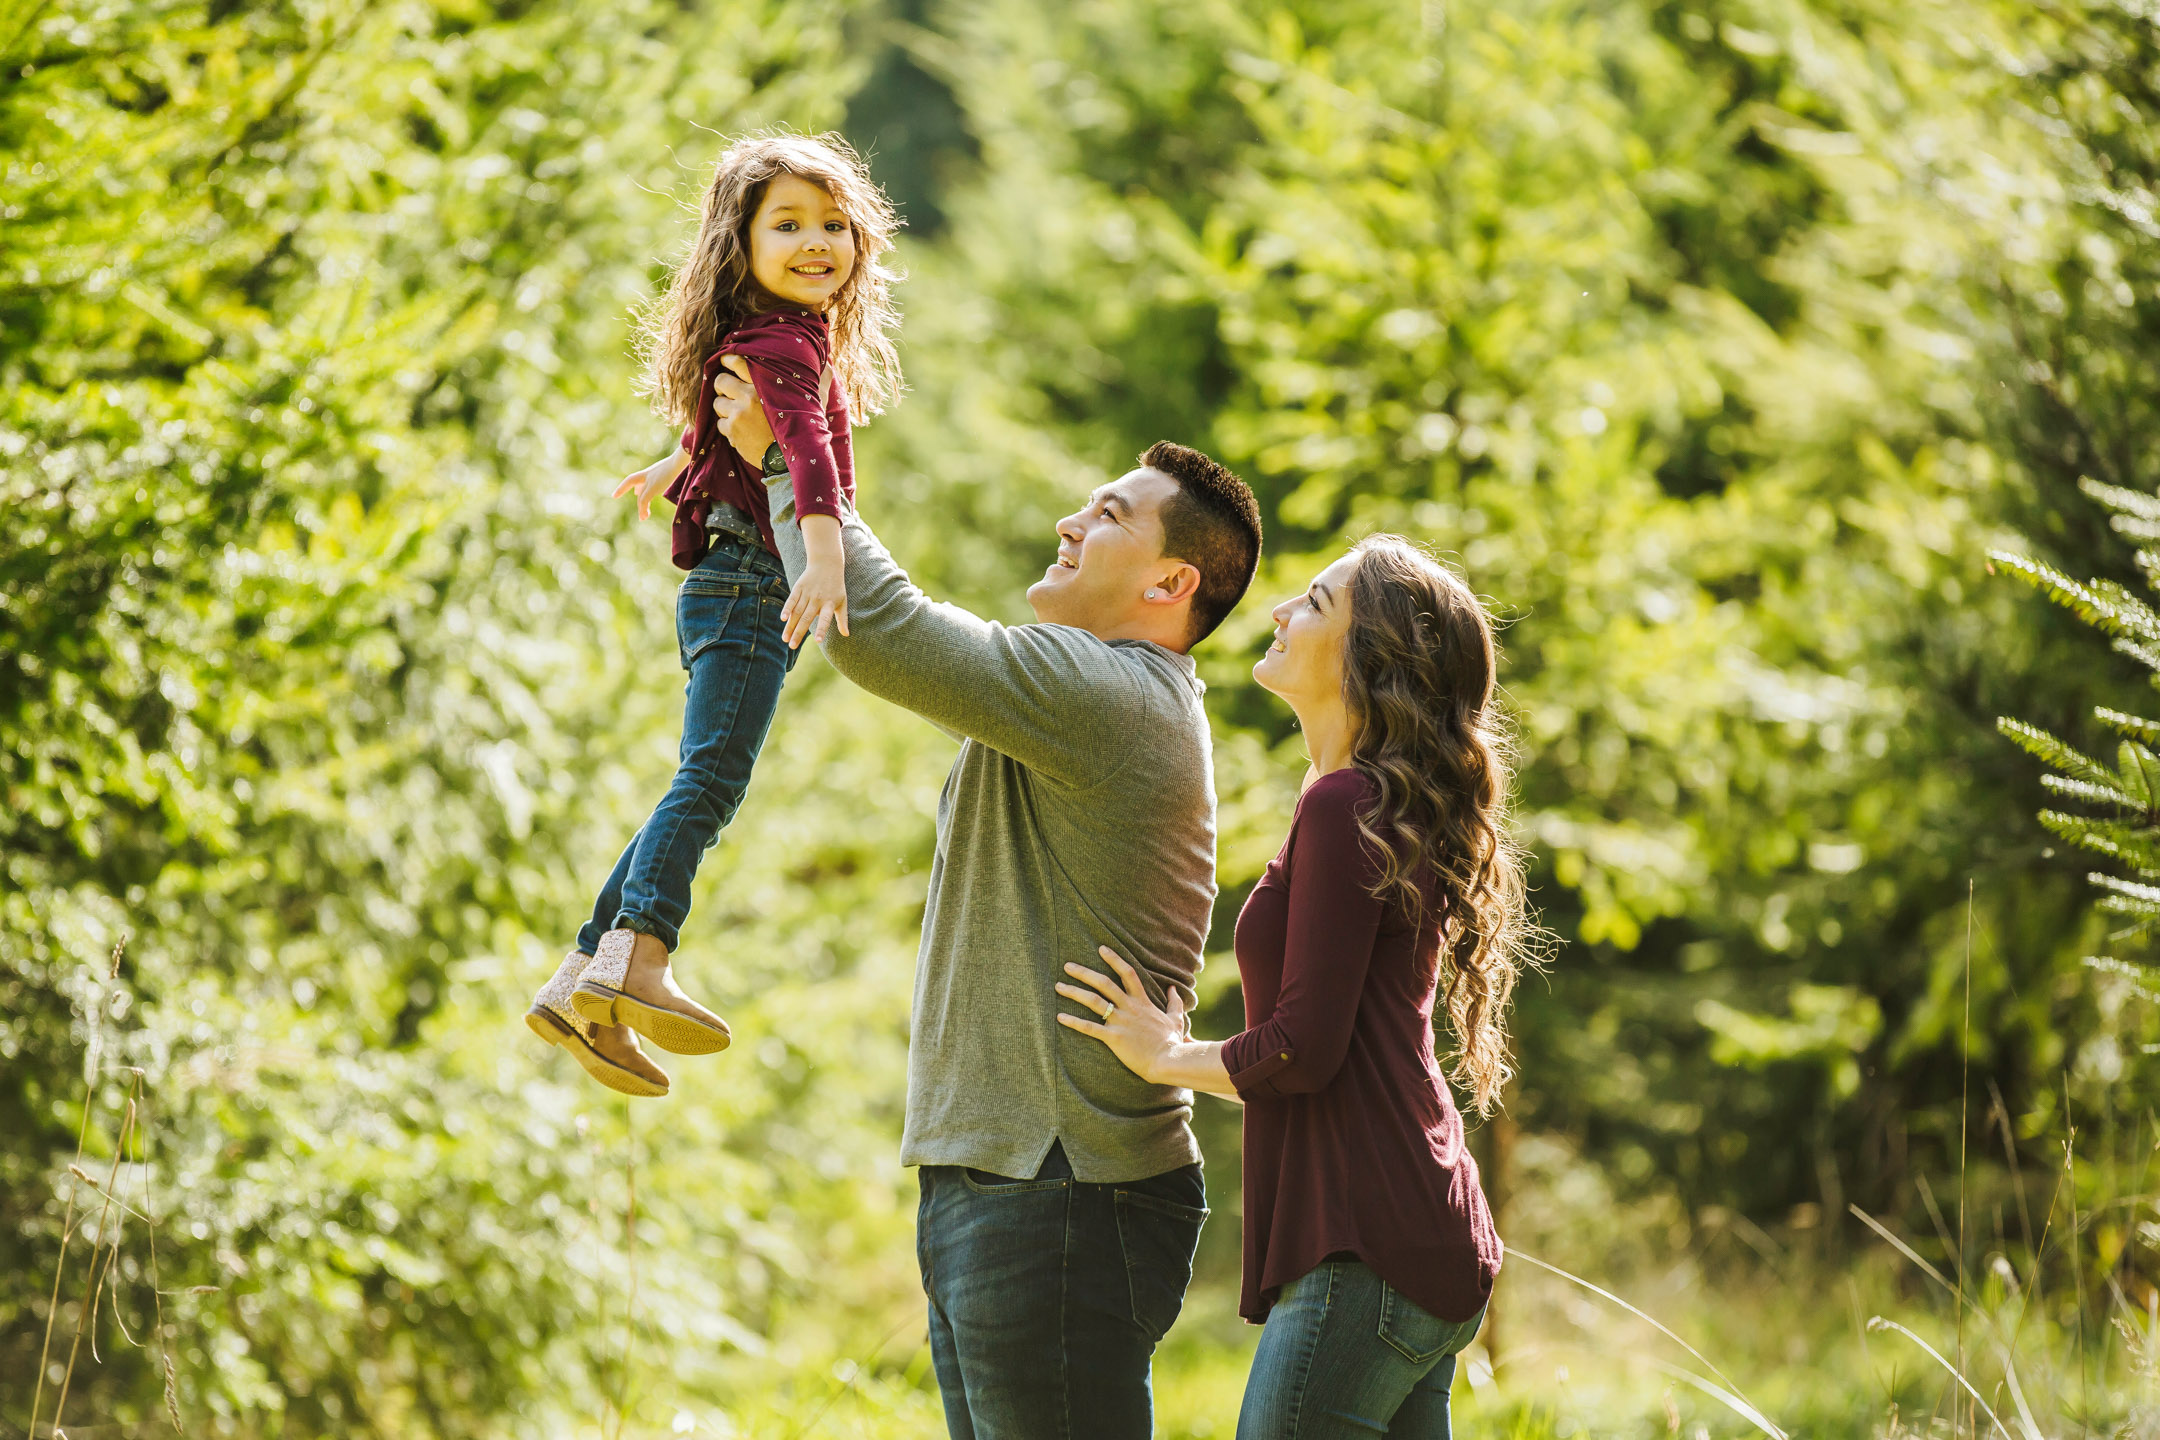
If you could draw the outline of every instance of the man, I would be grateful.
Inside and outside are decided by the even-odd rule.
[[[939,804],[937,842],[914,997],[902,1163],[922,1167],[917,1253],[929,1302],[930,1346],[955,1440],[1145,1440],[1152,1432],[1150,1356],[1180,1310],[1206,1205],[1187,1092],[1143,1083],[1102,1047],[1056,1023],[1063,966],[1109,946],[1135,962],[1158,1004],[1175,988],[1188,1006],[1214,899],[1215,806],[1209,733],[1190,652],[1240,601],[1256,570],[1261,538],[1257,505],[1245,484],[1203,454],[1163,441],[1057,525],[1057,557],[1027,594],[1039,624],[1009,628],[926,598],[855,515],[845,517],[847,627],[824,637],[828,661],[863,689],[911,709],[963,742]],[[749,384],[724,373],[716,384],[717,415],[732,444],[754,461],[767,456],[772,434]],[[782,548],[792,576],[801,566],[800,533],[785,525]]]

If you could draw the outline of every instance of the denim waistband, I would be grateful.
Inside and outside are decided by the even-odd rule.
[[[785,572],[779,559],[766,549],[754,533],[747,538],[726,530],[710,530],[709,535],[711,545],[697,569],[711,568],[753,573],[776,579],[785,579]]]

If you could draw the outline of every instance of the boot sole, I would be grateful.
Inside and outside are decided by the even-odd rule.
[[[529,1028],[544,1041],[568,1050],[586,1072],[604,1086],[623,1094],[636,1097],[663,1097],[669,1093],[667,1084],[657,1084],[638,1074],[609,1060],[588,1044],[568,1025],[545,1008],[536,1006],[528,1011],[525,1018]]]
[[[699,1055],[715,1053],[729,1048],[732,1036],[725,1023],[709,1024],[679,1012],[649,1004],[595,981],[585,981],[574,991],[570,1002],[582,1017],[596,1024],[624,1024],[668,1052],[680,1055]]]

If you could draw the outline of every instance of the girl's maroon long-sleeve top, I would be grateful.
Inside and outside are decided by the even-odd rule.
[[[1351,768],[1317,778],[1301,797],[1289,836],[1240,913],[1234,938],[1249,1028],[1225,1043],[1221,1058],[1246,1105],[1243,1126],[1244,1267],[1240,1313],[1262,1322],[1283,1287],[1336,1253],[1353,1253],[1403,1295],[1441,1320],[1466,1321],[1486,1304],[1503,1255],[1460,1117],[1435,1057],[1432,1025],[1442,940],[1437,919],[1415,924],[1400,903],[1373,896],[1380,861],[1358,830],[1357,814],[1377,796],[1373,781]],[[1439,900],[1428,880],[1426,914],[1436,914]]]
[[[798,517],[817,515],[840,516],[842,502],[852,504],[854,493],[850,423],[843,389],[831,376],[829,326],[824,317],[793,308],[755,315],[730,330],[704,365],[696,418],[680,440],[691,462],[664,493],[676,507],[672,535],[674,564],[693,570],[708,552],[707,521],[715,501],[731,504],[755,520],[766,547],[776,551],[761,467],[744,460],[717,429],[712,388],[724,355],[743,357],[776,439],[787,459]]]

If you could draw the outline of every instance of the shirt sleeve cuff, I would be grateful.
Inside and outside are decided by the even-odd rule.
[[[1255,1029],[1244,1032],[1226,1042],[1222,1052],[1224,1066],[1235,1089],[1242,1095],[1255,1094],[1273,1097],[1276,1093],[1270,1078],[1295,1064],[1295,1050],[1283,1039]]]
[[[806,501],[798,495],[797,504],[798,517],[824,516],[836,519],[842,518],[837,500],[821,496]]]

